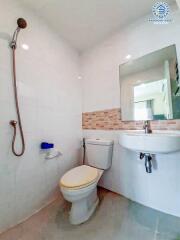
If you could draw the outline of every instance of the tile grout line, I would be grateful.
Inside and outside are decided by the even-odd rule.
[[[154,240],[157,240],[157,235],[159,232],[158,233],[159,221],[159,217],[157,217],[156,224],[156,226],[154,234]]]

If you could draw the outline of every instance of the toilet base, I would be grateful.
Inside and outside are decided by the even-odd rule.
[[[87,221],[93,214],[97,207],[99,203],[99,199],[97,195],[97,189],[94,189],[92,193],[87,197],[80,200],[72,203],[72,205],[70,213],[70,223],[74,225],[78,225],[83,223]]]

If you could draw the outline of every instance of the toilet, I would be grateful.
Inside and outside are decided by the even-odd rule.
[[[70,224],[77,225],[83,223],[91,217],[99,203],[99,199],[97,195],[97,185],[99,181],[105,170],[107,170],[111,167],[112,159],[113,141],[109,140],[101,139],[86,139],[85,142],[86,149],[85,158],[85,165],[79,166],[72,169],[63,175],[60,181],[60,188],[63,195],[66,200],[72,203],[70,214]]]

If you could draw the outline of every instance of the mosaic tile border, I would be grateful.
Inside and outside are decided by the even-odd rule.
[[[110,109],[99,111],[90,112],[86,112],[82,114],[82,127],[83,129],[102,130],[138,130],[143,128],[143,121],[122,121],[121,118],[121,113],[120,108],[113,108],[115,109]],[[161,120],[157,121],[151,121],[151,128],[155,130],[180,130],[180,120]]]

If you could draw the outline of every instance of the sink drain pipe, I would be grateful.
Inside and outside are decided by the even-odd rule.
[[[152,155],[148,153],[140,153],[140,158],[141,160],[145,159],[145,168],[147,173],[152,173]]]

